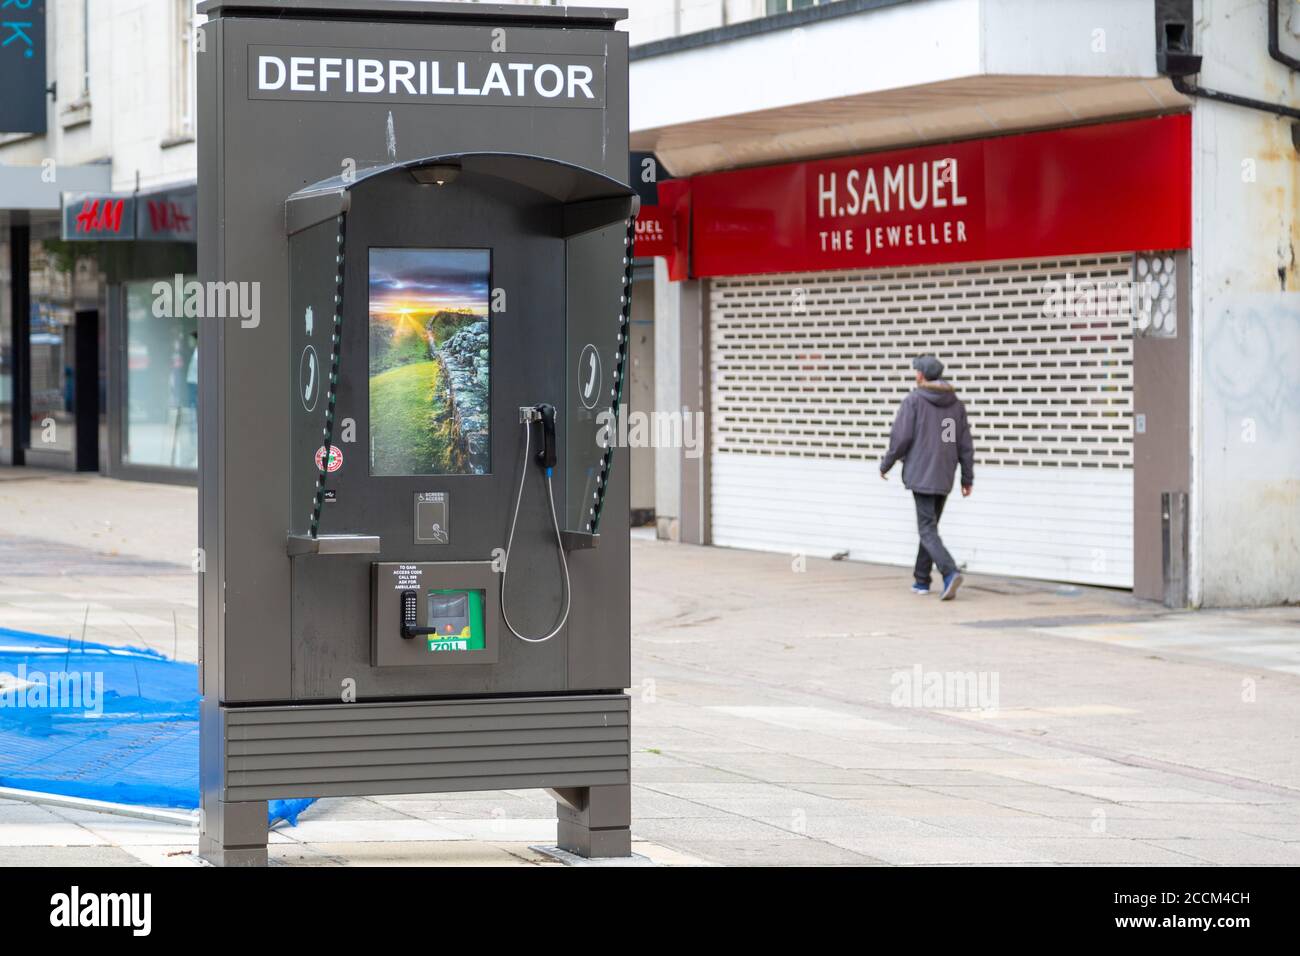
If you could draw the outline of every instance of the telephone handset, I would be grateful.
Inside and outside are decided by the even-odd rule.
[[[536,457],[539,466],[543,468],[549,480],[556,463],[557,454],[556,449],[556,411],[554,406],[547,404],[539,404],[533,408],[539,417],[542,431],[542,442]]]
[[[506,547],[500,594],[502,618],[507,627],[517,638],[528,643],[541,643],[554,637],[564,626],[568,619],[571,603],[571,585],[566,556],[554,501],[552,478],[557,459],[556,410],[553,405],[540,403],[533,406],[520,406],[520,420],[524,430],[524,465],[520,475],[518,491]],[[551,515],[563,571],[564,606],[558,621],[550,632],[541,637],[529,637],[519,632],[510,622],[506,606],[506,578],[508,574],[514,534],[523,493],[532,438],[533,424],[540,424],[541,442],[535,457],[536,464],[543,469]]]

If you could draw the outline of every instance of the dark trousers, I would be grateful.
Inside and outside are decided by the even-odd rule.
[[[937,565],[941,575],[945,578],[957,570],[955,562],[943,543],[938,532],[938,525],[946,500],[947,495],[927,494],[913,492],[920,540],[914,572],[916,582],[929,587],[933,565]]]

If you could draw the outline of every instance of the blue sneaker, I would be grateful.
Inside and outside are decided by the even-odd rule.
[[[929,585],[923,585],[919,583],[914,583],[911,588],[911,590],[914,595],[923,596],[931,594]]]
[[[953,599],[959,587],[963,582],[963,577],[960,572],[955,572],[944,577],[944,589],[941,596],[941,600],[947,601]]]

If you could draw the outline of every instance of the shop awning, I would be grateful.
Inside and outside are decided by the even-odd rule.
[[[111,165],[107,162],[83,165],[31,166],[0,165],[0,210],[57,211],[61,209],[61,200],[64,192],[107,192],[111,187]]]

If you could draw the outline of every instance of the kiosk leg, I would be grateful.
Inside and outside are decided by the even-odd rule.
[[[205,807],[199,845],[199,855],[214,866],[267,866],[268,812],[267,800],[229,803],[215,799]]]
[[[626,857],[631,855],[630,836],[630,786],[626,784],[573,788],[558,788],[547,791],[556,799],[558,821],[557,844],[561,849],[588,858]]]

